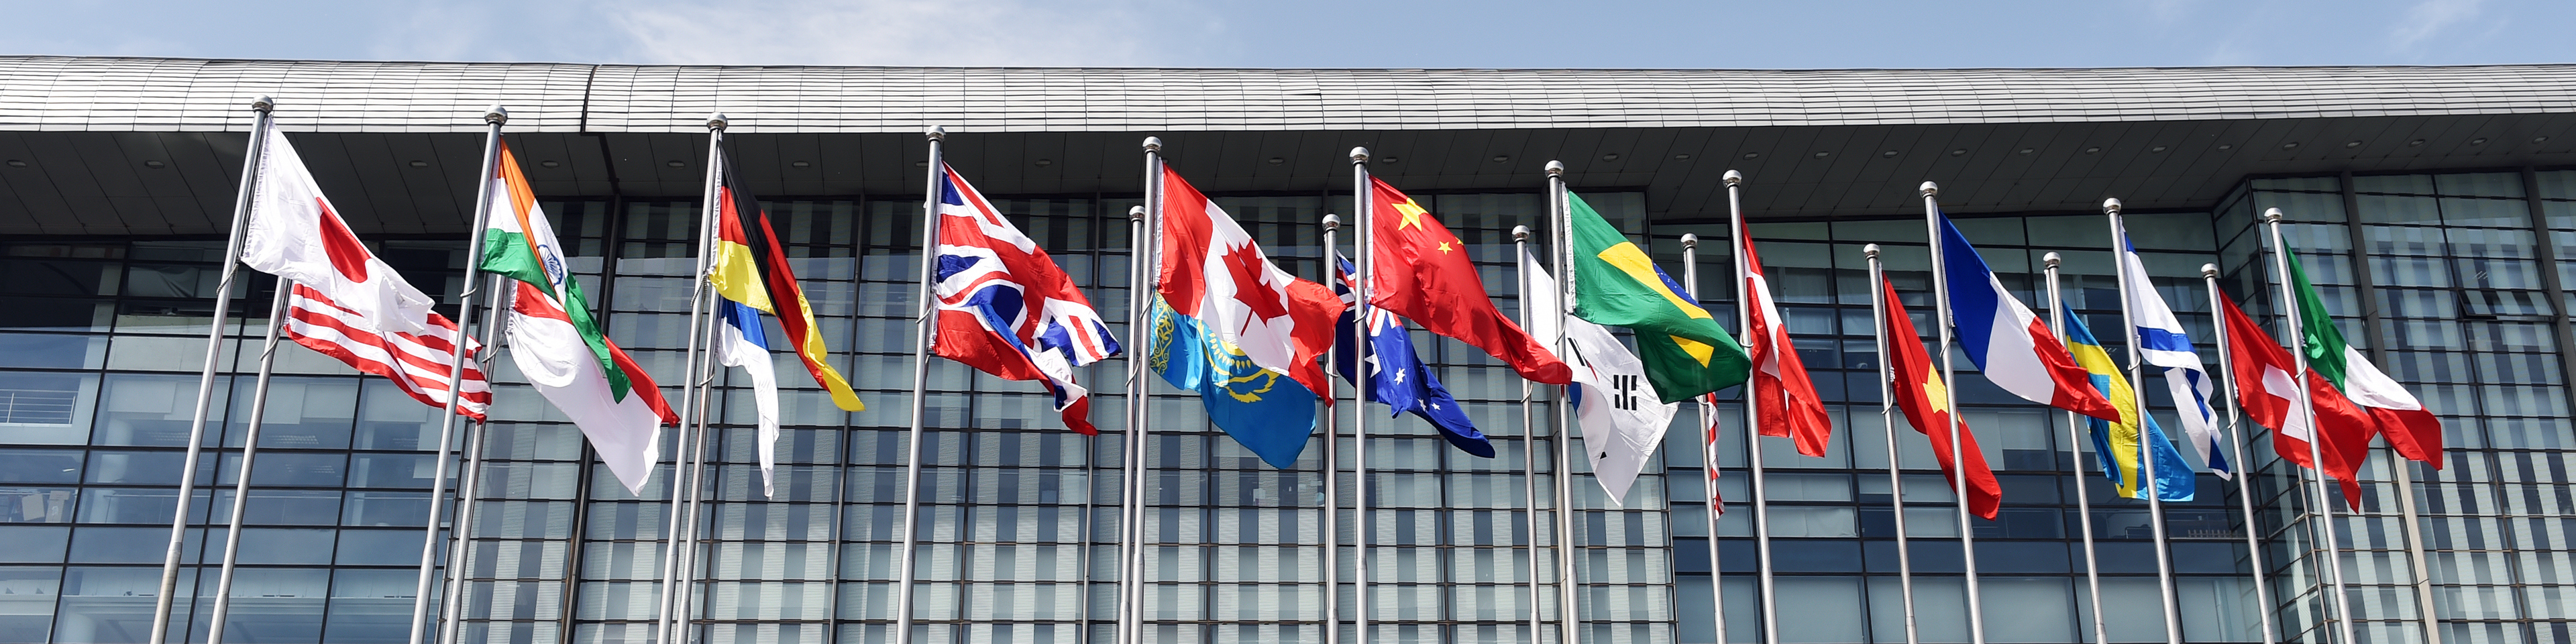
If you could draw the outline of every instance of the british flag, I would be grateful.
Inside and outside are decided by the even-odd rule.
[[[1075,381],[1074,369],[1119,354],[1121,347],[1068,274],[958,174],[944,165],[940,170],[939,230],[935,272],[938,318],[932,346],[936,354],[1008,380],[1037,380],[1048,390],[1067,427],[1088,435],[1098,432],[1088,420],[1088,392]]]

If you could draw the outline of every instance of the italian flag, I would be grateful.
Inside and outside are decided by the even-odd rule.
[[[480,269],[518,280],[506,339],[514,363],[541,393],[579,427],[607,465],[631,493],[639,493],[658,459],[658,427],[679,422],[649,375],[602,333],[578,284],[570,278],[563,250],[514,156],[504,143],[498,151],[497,171],[488,185],[493,211],[488,220]]]
[[[2310,369],[2370,417],[2398,454],[2411,460],[2429,463],[2438,470],[2443,466],[2443,440],[2440,422],[2420,401],[2348,344],[2333,322],[2317,290],[2311,285],[2295,252],[2284,249],[2294,290],[2297,295],[2304,349]]]

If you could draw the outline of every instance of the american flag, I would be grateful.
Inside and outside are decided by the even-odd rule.
[[[473,361],[481,345],[470,337],[462,387],[452,387],[449,380],[454,346],[448,338],[458,327],[454,322],[434,312],[427,313],[426,326],[439,331],[430,335],[376,331],[359,312],[342,306],[315,289],[297,283],[290,296],[285,331],[296,343],[334,358],[360,371],[386,377],[405,393],[429,406],[445,408],[452,390],[462,390],[461,414],[482,421],[491,400],[489,380]]]

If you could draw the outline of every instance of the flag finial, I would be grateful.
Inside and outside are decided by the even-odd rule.
[[[1880,255],[1881,251],[1879,244],[1872,243],[1865,245],[1864,250],[1865,257],[1875,259]]]
[[[1132,206],[1128,214],[1131,221],[1141,221],[1145,219],[1147,212],[1143,206]]]
[[[2054,269],[2059,267],[2062,260],[2060,254],[2052,251],[2044,254],[2043,259],[2044,268]]]
[[[509,115],[507,111],[503,106],[496,104],[489,108],[483,115],[483,119],[486,123],[495,125],[504,124],[508,121]]]
[[[1919,185],[1918,191],[1923,195],[1927,197],[1936,196],[1939,192],[1939,186],[1934,182],[1930,181],[1926,181]]]
[[[1163,143],[1158,136],[1147,136],[1142,143],[1142,149],[1148,152],[1159,153],[1163,147]]]
[[[1511,232],[1513,239],[1516,243],[1527,241],[1532,229],[1525,225],[1516,225]]]
[[[1744,181],[1744,176],[1740,171],[1731,169],[1723,175],[1723,180],[1726,185],[1730,187],[1738,186]]]
[[[1545,172],[1553,176],[1565,174],[1565,165],[1560,161],[1550,160],[1544,167]]]
[[[1694,233],[1685,233],[1680,238],[1680,242],[1684,249],[1695,249],[1699,242],[1698,236]]]
[[[1337,214],[1328,214],[1322,218],[1321,224],[1327,232],[1338,230],[1341,224],[1341,220]]]
[[[930,140],[937,141],[943,141],[947,133],[943,125],[932,125],[925,131],[925,137]]]
[[[270,95],[258,95],[252,99],[249,108],[255,111],[264,112],[269,112],[273,110],[275,106],[275,100]]]
[[[2102,203],[2102,208],[2105,213],[2114,215],[2122,213],[2123,208],[2123,204],[2118,198],[2106,198]]]
[[[1349,156],[1351,160],[1355,163],[1365,162],[1370,156],[1370,151],[1364,147],[1355,147],[1351,149]]]
[[[2218,267],[2214,264],[2204,264],[2201,268],[2202,275],[2206,278],[2214,278],[2219,274]]]
[[[2283,217],[2282,211],[2277,208],[2267,208],[2263,215],[2263,221],[2268,224],[2281,221]]]
[[[713,112],[707,117],[706,126],[711,130],[723,130],[729,127],[729,118],[721,112]]]

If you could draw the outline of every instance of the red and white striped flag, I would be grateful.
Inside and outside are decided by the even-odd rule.
[[[441,408],[447,407],[451,391],[462,391],[461,414],[482,421],[492,398],[487,377],[473,362],[481,344],[469,338],[462,387],[451,386],[453,344],[445,337],[456,333],[457,324],[437,313],[428,311],[419,324],[434,331],[427,335],[375,330],[362,313],[336,303],[316,289],[297,283],[290,296],[285,331],[296,343],[337,359],[360,371],[386,377],[407,394],[425,404]]]

